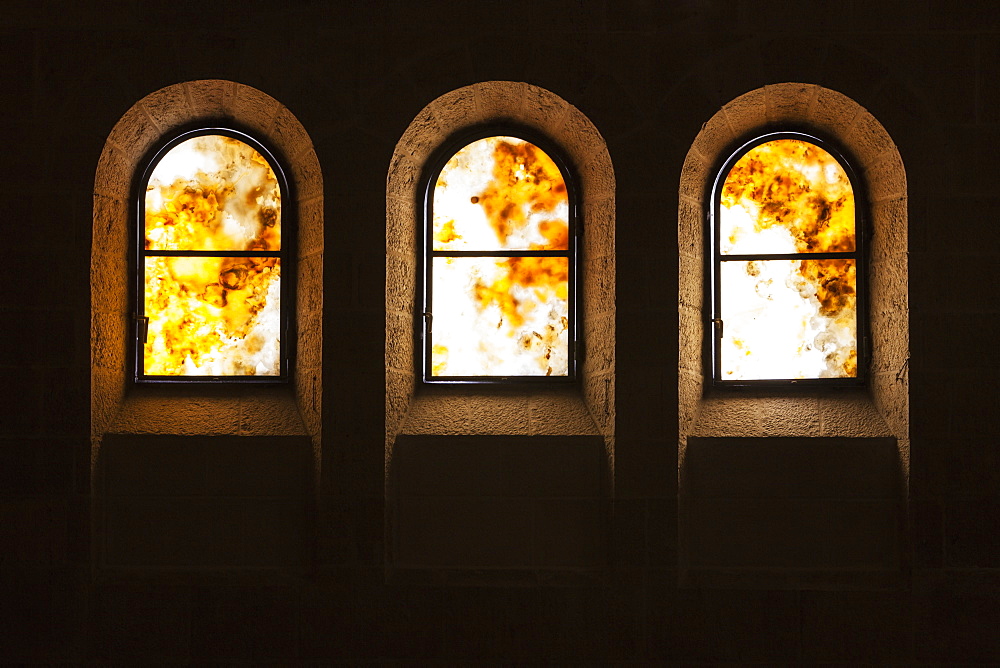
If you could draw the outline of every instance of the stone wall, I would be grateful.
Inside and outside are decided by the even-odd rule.
[[[764,3],[687,2],[407,3],[245,3],[237,10],[126,0],[104,8],[13,2],[0,25],[6,190],[3,313],[7,389],[0,407],[0,660],[7,662],[536,662],[987,663],[1000,661],[1000,476],[996,398],[995,212],[998,208],[1000,13],[992,2]],[[876,222],[873,276],[874,382],[850,399],[780,393],[742,401],[702,391],[698,352],[704,180],[723,147],[755,128],[790,118],[834,135],[866,164],[863,176]],[[414,377],[410,316],[415,186],[423,156],[467,123],[503,117],[538,129],[567,151],[584,185],[583,332],[592,338],[582,384],[562,392],[428,391]],[[296,383],[277,392],[217,389],[205,397],[132,388],[127,381],[127,239],[132,168],[152,143],[180,124],[211,118],[238,120],[281,149],[296,183],[300,249]]]

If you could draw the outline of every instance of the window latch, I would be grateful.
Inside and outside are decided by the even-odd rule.
[[[715,324],[716,330],[716,335],[719,339],[723,337],[723,320],[720,318],[714,318],[711,322]]]
[[[135,318],[138,324],[138,338],[141,344],[145,344],[147,340],[149,319],[148,316],[142,316],[136,315]]]

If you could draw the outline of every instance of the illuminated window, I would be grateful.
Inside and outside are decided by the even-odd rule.
[[[713,265],[714,380],[723,384],[858,384],[864,380],[865,270],[860,194],[851,167],[834,147],[810,135],[785,132],[761,136],[740,147],[723,165],[713,187],[712,255]]]
[[[425,194],[423,313],[423,376],[425,381],[573,380],[576,374],[575,277],[577,240],[575,195],[566,165],[544,141],[519,131],[495,132],[468,136],[444,147],[429,174]]]
[[[282,270],[289,270],[283,249],[288,247],[289,224],[282,216],[282,200],[287,192],[286,181],[275,159],[264,146],[242,133],[215,128],[182,133],[154,152],[141,179],[137,205],[137,339],[134,374],[137,381],[208,381],[233,380],[284,381],[288,375],[286,346],[288,286],[281,281]]]

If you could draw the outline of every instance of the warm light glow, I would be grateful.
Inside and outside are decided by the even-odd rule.
[[[222,135],[203,135],[185,141],[172,148],[157,164],[148,181],[145,197],[145,282],[144,311],[149,320],[143,358],[143,374],[173,376],[280,375],[280,260],[276,257],[253,257],[253,251],[279,251],[281,242],[280,187],[272,169],[263,156],[244,142]],[[157,257],[156,251],[234,251],[247,251],[247,257]]]
[[[793,253],[854,251],[855,247],[855,203],[851,182],[843,168],[831,154],[812,143],[794,139],[778,139],[754,147],[740,158],[727,175],[721,194],[720,219],[720,244],[722,254]]]
[[[433,216],[434,250],[566,250],[568,246],[568,200],[565,181],[555,162],[535,145],[518,138],[497,136],[481,139],[469,144],[452,156],[439,175],[434,189]]]
[[[855,250],[855,216],[853,191],[847,174],[834,157],[814,144],[796,139],[781,139],[761,144],[744,154],[727,175],[720,197],[720,282],[723,334],[720,345],[721,380],[829,378],[856,377],[858,373],[857,332],[857,267],[855,259],[725,260],[726,255],[851,252]]]
[[[569,257],[489,257],[492,252],[516,250],[569,250],[569,203],[565,181],[555,162],[535,145],[515,137],[497,136],[474,141],[453,155],[440,173],[433,192],[433,251],[481,251],[485,257],[433,257],[432,262],[432,314],[431,375],[441,376],[566,376],[569,372]]]

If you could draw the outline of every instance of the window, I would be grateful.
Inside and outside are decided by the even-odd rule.
[[[282,202],[288,191],[287,182],[275,158],[260,142],[232,129],[211,128],[181,133],[153,152],[141,179],[137,198],[136,315],[135,377],[138,382],[249,380],[276,382],[288,378],[287,346],[289,287],[280,277],[288,271],[289,224],[282,214]]]
[[[713,380],[718,384],[858,384],[863,382],[865,365],[865,279],[863,207],[852,169],[841,153],[827,142],[795,131],[762,135],[739,147],[724,163],[715,180],[712,195]]]
[[[576,348],[575,303],[577,250],[576,197],[568,169],[561,157],[544,139],[520,130],[493,127],[489,131],[464,135],[444,145],[430,169],[424,193],[423,314],[423,379],[427,382],[485,382],[576,379]]]

